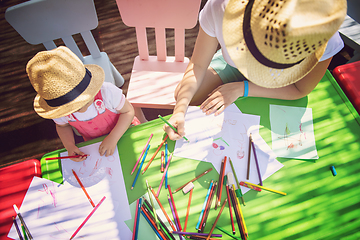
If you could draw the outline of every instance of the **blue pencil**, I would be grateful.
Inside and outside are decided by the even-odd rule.
[[[150,145],[148,145],[145,153],[143,157],[143,159],[140,165],[136,175],[134,181],[132,185],[131,190],[134,188],[136,182],[142,168],[142,166],[144,162],[147,155],[148,151],[150,147]]]
[[[198,222],[196,226],[196,229],[199,229],[199,227],[203,214],[204,213],[208,198],[213,184],[213,179],[211,182],[206,196],[205,199],[202,209],[201,213],[200,214]]]
[[[147,217],[143,211],[141,209],[141,213],[146,220],[157,235],[160,240],[164,240],[163,239],[159,233],[156,229],[152,224],[151,222]]]
[[[137,240],[138,236],[139,223],[140,215],[141,208],[142,202],[142,198],[139,198],[139,202],[137,208],[138,208],[137,211],[137,218],[136,223],[135,236],[135,240]]]
[[[166,141],[165,143],[165,166],[167,165],[168,157],[168,146]],[[167,181],[168,179],[168,175],[166,171],[165,180],[165,189],[167,189],[167,185],[168,185]]]

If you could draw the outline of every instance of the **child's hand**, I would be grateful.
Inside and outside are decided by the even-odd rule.
[[[99,152],[102,157],[105,153],[106,158],[107,157],[111,155],[113,155],[114,152],[118,141],[117,139],[114,139],[110,136],[112,135],[108,135],[103,141],[99,147]]]
[[[69,156],[76,155],[84,155],[86,154],[81,151],[80,150],[78,147],[75,146],[69,149],[66,150],[68,150],[68,154]],[[85,155],[84,157],[72,158],[70,158],[71,160],[76,162],[80,162],[86,159],[87,158]]]

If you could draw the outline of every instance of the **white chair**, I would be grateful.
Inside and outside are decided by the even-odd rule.
[[[135,59],[127,93],[127,97],[134,107],[169,109],[174,108],[175,102],[174,95],[174,91],[183,76],[189,61],[184,55],[185,39],[185,29],[190,29],[196,26],[201,0],[116,0],[124,24],[130,27],[135,27],[139,54]],[[155,33],[157,56],[149,56],[146,28],[155,28]],[[167,56],[166,45],[166,38],[165,29],[174,29],[175,47],[175,56]]]
[[[124,79],[110,61],[108,55],[104,52],[100,52],[97,44],[91,32],[94,29],[98,26],[98,19],[93,0],[31,0],[8,8],[5,13],[5,18],[14,29],[29,43],[35,45],[42,43],[48,51],[57,47],[53,40],[61,38],[66,46],[70,49],[82,60],[84,64],[95,64],[100,66],[104,69],[105,75],[105,81],[110,82],[121,88],[124,83]],[[83,56],[72,35],[78,34],[80,33],[90,53],[88,56]]]

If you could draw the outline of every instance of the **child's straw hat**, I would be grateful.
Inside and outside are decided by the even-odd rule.
[[[67,47],[62,46],[49,51],[43,51],[36,54],[27,64],[26,69],[28,75],[31,83],[37,93],[38,93],[34,100],[34,109],[41,117],[49,119],[57,118],[65,116],[78,110],[87,104],[99,91],[104,81],[105,76],[103,70],[100,66],[91,64],[85,66],[78,57]]]
[[[223,34],[227,50],[231,58],[241,73],[252,82],[262,87],[273,88],[285,86],[293,83],[301,79],[315,67],[325,50],[328,40],[332,37],[344,20],[346,13],[346,0],[234,0],[230,0],[226,7],[223,20]]]

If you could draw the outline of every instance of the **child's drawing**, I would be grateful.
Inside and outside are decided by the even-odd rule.
[[[273,150],[278,157],[294,158],[301,159],[318,159],[313,128],[312,113],[311,108],[293,107],[288,106],[270,105],[270,117],[272,137],[272,146]]]

